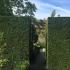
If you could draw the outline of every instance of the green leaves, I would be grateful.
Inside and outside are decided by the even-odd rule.
[[[58,18],[54,17],[56,18],[53,17],[51,18],[49,18],[48,21],[48,69],[51,70],[69,70],[70,68],[70,38],[69,40],[70,36],[70,18],[66,17],[61,18],[63,17],[56,17]]]
[[[9,70],[7,69],[11,70],[15,70],[13,69],[17,70],[18,69],[17,65],[18,67],[19,65],[19,70],[22,68],[24,69],[28,63],[26,63],[30,61],[28,61],[29,47],[29,26],[30,22],[28,23],[29,18],[25,17],[26,18],[22,17],[24,18],[20,17],[21,18],[15,17],[0,17],[0,70],[7,70],[5,69]],[[17,67],[17,69],[15,68]]]
[[[18,9],[15,11],[16,15],[20,16],[21,14],[33,16],[34,15],[34,11],[35,13],[37,9],[36,8],[35,4],[33,4],[27,0],[13,0],[11,3],[12,8],[13,7],[16,7]]]
[[[10,4],[9,0],[0,0],[0,16],[12,16],[13,15],[12,8]]]
[[[13,16],[13,15],[22,16],[22,15],[29,15],[29,16],[34,16],[34,12],[36,12],[37,9],[36,8],[35,4],[32,4],[31,2],[28,1],[28,0],[0,0],[0,14],[1,16]],[[14,11],[14,7],[16,7],[16,10]],[[15,12],[13,13],[13,11]],[[14,13],[16,13],[14,14]]]

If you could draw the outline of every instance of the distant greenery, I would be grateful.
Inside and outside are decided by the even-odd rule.
[[[56,13],[56,10],[54,9],[51,14],[51,17],[55,17]]]

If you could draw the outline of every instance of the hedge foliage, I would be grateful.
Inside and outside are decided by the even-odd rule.
[[[29,18],[25,17],[26,18],[22,17],[6,17],[2,16],[1,18],[0,16],[0,70],[25,70],[25,68],[28,63],[28,55],[29,53],[28,54],[29,42],[29,26],[30,22]]]
[[[48,70],[70,70],[70,18],[66,17],[51,17],[53,18],[48,18],[48,56],[47,54],[48,58]]]

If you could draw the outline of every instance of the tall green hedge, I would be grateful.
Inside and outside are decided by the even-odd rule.
[[[66,17],[51,17],[53,18],[48,18],[48,44],[47,42],[48,46],[47,45],[48,48],[48,55],[47,53],[48,59],[48,70],[70,70],[70,18]]]
[[[25,68],[28,63],[28,57],[29,51],[28,53],[29,48],[28,50],[29,46],[29,29],[30,21],[28,17],[9,17],[5,16],[7,17],[2,16],[1,18],[0,16],[0,70],[25,70]]]

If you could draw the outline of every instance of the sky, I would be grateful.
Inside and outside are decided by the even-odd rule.
[[[57,14],[56,13],[56,17],[59,13],[61,17],[69,17],[70,15],[70,6],[69,8],[70,4],[70,0],[28,0],[30,1],[36,5],[37,9],[36,14],[35,12],[35,17],[39,19],[46,19],[46,18],[51,16],[52,11],[55,9]]]

